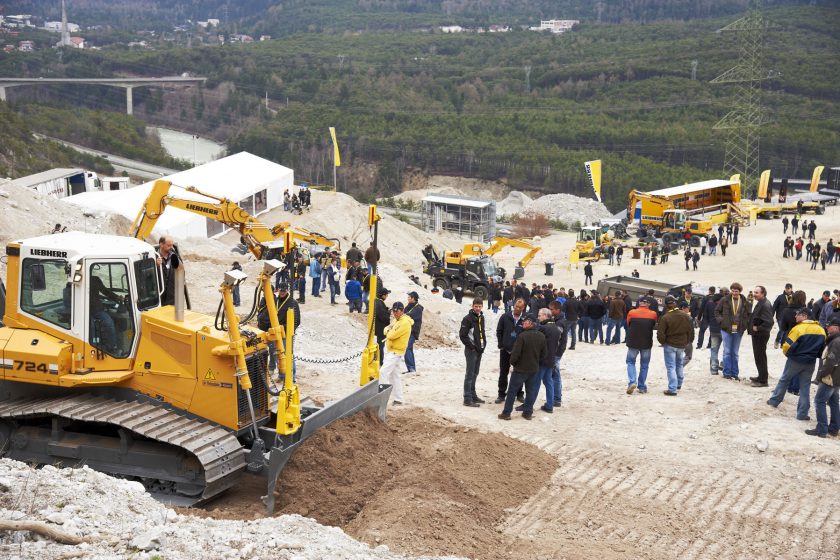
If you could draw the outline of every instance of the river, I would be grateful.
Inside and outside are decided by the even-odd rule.
[[[224,156],[226,152],[226,146],[205,138],[169,129],[156,127],[151,128],[158,133],[163,147],[172,156],[198,165],[209,162]]]

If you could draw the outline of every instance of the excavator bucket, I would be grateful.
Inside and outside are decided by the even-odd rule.
[[[274,514],[275,502],[275,490],[280,474],[291,457],[304,441],[320,429],[339,419],[351,416],[367,409],[374,409],[380,418],[384,420],[388,401],[391,391],[391,385],[381,385],[378,380],[373,380],[356,391],[339,400],[332,402],[321,408],[301,408],[307,414],[301,421],[301,429],[289,436],[276,435],[269,456],[267,472],[267,495],[263,498],[269,515]]]
[[[440,257],[436,252],[432,245],[427,245],[422,251],[423,256],[425,257],[427,261],[430,265],[440,262]]]

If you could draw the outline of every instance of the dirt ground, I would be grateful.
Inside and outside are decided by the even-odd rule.
[[[473,430],[438,418],[427,409],[413,408],[394,411],[383,423],[372,411],[339,421],[308,439],[283,471],[277,492],[277,515],[294,513],[313,518],[323,524],[341,527],[347,533],[374,546],[384,542],[393,550],[414,554],[457,555],[486,559],[511,557],[529,546],[514,535],[503,534],[502,525],[508,512],[524,504],[544,487],[558,467],[557,460],[536,447],[498,433]],[[201,510],[180,510],[185,513],[230,519],[253,519],[265,515],[260,496],[265,494],[265,484],[262,478],[253,477]]]

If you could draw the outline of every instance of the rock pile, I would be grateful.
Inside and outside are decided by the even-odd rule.
[[[568,194],[550,194],[538,198],[525,207],[523,211],[535,211],[545,214],[551,219],[560,221],[566,224],[572,224],[576,222],[586,224],[608,217],[612,215],[605,205],[596,200],[584,198]]]
[[[509,195],[503,200],[497,203],[497,215],[512,216],[522,213],[534,200],[520,191],[511,191]]]
[[[139,483],[116,479],[84,467],[77,469],[57,469],[50,466],[34,469],[20,462],[4,459],[0,463],[0,519],[41,521],[56,530],[83,538],[85,542],[77,545],[65,545],[29,532],[0,532],[0,550],[6,559],[29,558],[49,559],[83,557],[88,559],[139,558],[193,559],[198,558],[293,558],[300,559],[347,558],[377,560],[396,560],[407,557],[393,553],[384,545],[371,548],[350,538],[341,529],[321,526],[314,520],[296,515],[289,515],[245,521],[218,520],[181,515],[151,498]]]

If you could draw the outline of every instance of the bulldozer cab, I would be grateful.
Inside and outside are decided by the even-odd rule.
[[[578,230],[577,242],[586,242],[590,241],[598,243],[601,233],[601,228],[594,226],[583,226]]]
[[[43,330],[63,340],[74,341],[75,352],[81,351],[87,367],[98,369],[126,369],[138,340],[140,312],[160,306],[161,278],[152,247],[144,242],[130,238],[111,236],[107,239],[83,233],[72,232],[27,240],[17,248],[17,254],[9,264],[9,282],[18,284],[13,291],[16,301],[6,303],[14,326]]]
[[[687,220],[685,212],[681,210],[665,210],[663,213],[663,229],[667,231],[681,231],[685,229]]]

